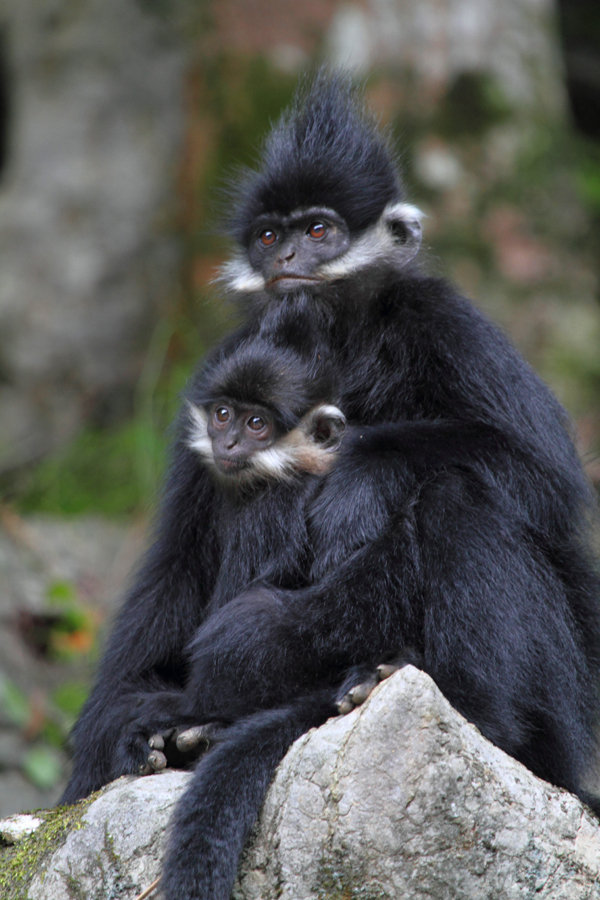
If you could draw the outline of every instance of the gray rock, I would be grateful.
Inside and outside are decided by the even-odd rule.
[[[376,689],[360,710],[330,721],[297,741],[282,762],[246,851],[234,896],[238,900],[306,900],[340,897],[368,900],[408,897],[412,900],[489,898],[559,900],[600,899],[600,835],[597,821],[575,797],[542,781],[484,739],[476,729],[455,712],[428,676],[408,666]],[[102,900],[109,896],[132,900],[159,875],[166,823],[190,775],[169,771],[146,779],[124,778],[109,786],[88,806],[78,824],[47,858],[31,884],[27,900],[72,900],[73,895]],[[28,841],[35,841],[44,826]]]
[[[73,900],[73,885],[78,886],[76,895],[89,900],[104,900],[108,897],[133,898],[158,877],[164,848],[165,828],[172,808],[187,783],[188,776],[178,772],[166,772],[151,778],[122,778],[108,787],[89,807],[81,821],[82,827],[71,830],[64,842],[34,879],[28,893],[29,900]]]
[[[295,743],[283,762],[262,811],[259,828],[246,851],[237,900],[305,900],[335,896],[363,898],[465,898],[546,898],[550,900],[600,897],[600,833],[597,822],[577,798],[542,781],[482,737],[479,731],[454,711],[429,677],[409,666],[375,690],[361,711],[336,719]]]
[[[5,843],[10,844],[17,843],[22,840],[27,836],[34,833],[43,823],[42,819],[30,814],[22,814],[9,817],[0,823],[0,837]]]

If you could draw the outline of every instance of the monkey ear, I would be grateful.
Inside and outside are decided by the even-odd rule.
[[[303,419],[303,428],[308,437],[323,450],[336,450],[339,446],[346,428],[346,419],[343,413],[337,407],[330,405],[323,405],[313,408]]]
[[[407,203],[396,203],[388,205],[384,210],[381,219],[391,239],[394,250],[394,254],[403,265],[410,261],[417,253],[421,245],[422,235],[422,228],[421,221],[424,214],[417,207]]]

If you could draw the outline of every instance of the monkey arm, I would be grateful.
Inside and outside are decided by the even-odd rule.
[[[187,713],[201,721],[224,717],[234,719],[252,710],[279,703],[318,683],[339,684],[349,666],[362,662],[382,662],[383,654],[410,640],[410,634],[402,635],[402,620],[410,621],[410,606],[394,620],[393,633],[378,628],[379,612],[372,595],[379,597],[378,603],[392,602],[392,587],[386,580],[391,556],[397,559],[410,554],[395,546],[396,536],[392,527],[397,497],[406,494],[404,467],[392,467],[389,478],[381,480],[379,470],[370,472],[368,481],[357,471],[351,442],[343,447],[341,464],[325,482],[324,490],[310,512],[317,560],[312,586],[287,591],[264,584],[256,585],[216,610],[199,628],[190,649],[190,675],[186,689]],[[362,433],[356,437],[362,459]]]
[[[240,595],[212,615],[198,629],[191,647],[190,676],[185,692],[187,715],[199,721],[225,718],[231,721],[250,712],[283,702],[314,686],[340,684],[347,669],[357,663],[379,662],[397,646],[409,641],[408,624],[409,610],[402,616],[402,601],[390,593],[390,585],[386,583],[384,562],[391,549],[386,541],[384,546],[371,545],[358,551],[339,569],[309,588],[287,591],[260,584]],[[382,578],[372,578],[372,568],[380,571]]]
[[[199,627],[191,649],[191,672],[186,694],[189,713],[205,719],[225,715],[233,719],[253,710],[273,705],[320,684],[338,685],[351,666],[374,666],[410,645],[425,656],[425,664],[459,709],[483,722],[502,722],[503,734],[488,734],[510,752],[522,737],[517,712],[513,722],[504,710],[485,710],[485,705],[503,705],[504,696],[492,686],[501,683],[514,698],[508,706],[518,711],[519,692],[531,674],[514,665],[514,645],[522,645],[523,657],[530,659],[531,627],[517,612],[524,596],[545,597],[548,591],[539,548],[532,547],[537,526],[518,493],[518,479],[509,471],[509,463],[523,468],[510,435],[501,436],[495,431],[447,423],[429,422],[355,430],[311,511],[316,557],[312,585],[289,591],[259,584],[227,604]],[[558,680],[551,661],[569,639],[563,622],[548,609],[541,614],[539,655],[546,685]],[[542,479],[547,473],[540,459],[528,469],[528,478]],[[503,578],[506,571],[514,573],[512,583]],[[512,508],[507,529],[507,503]],[[574,680],[565,670],[560,677]]]

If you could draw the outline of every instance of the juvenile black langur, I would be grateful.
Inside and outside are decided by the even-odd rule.
[[[311,501],[318,488],[319,478],[331,470],[347,424],[340,409],[324,401],[334,396],[333,382],[315,352],[306,360],[286,348],[277,349],[260,337],[241,344],[232,355],[221,354],[202,369],[187,392],[187,444],[198,456],[198,467],[205,465],[215,482],[218,513],[214,531],[220,550],[221,564],[207,610],[212,613],[238,595],[241,590],[260,580],[278,586],[306,584],[313,559],[308,523]],[[193,648],[189,656],[190,675],[184,691],[139,693],[136,698],[140,743],[144,742],[150,720],[156,729],[148,740],[148,757],[141,772],[159,771],[167,764],[183,766],[193,761],[195,750],[203,751],[216,734],[215,721],[208,726],[193,726],[206,718],[206,701],[202,683],[194,677]],[[225,672],[221,683],[211,689],[211,714],[221,727],[233,718],[230,702],[224,698],[230,676]],[[252,709],[252,698],[244,698],[244,712]],[[180,727],[173,728],[174,716]],[[310,332],[309,321],[304,330]]]
[[[221,280],[243,309],[243,326],[225,341],[221,352],[234,356],[236,348],[258,338],[309,360],[314,338],[337,383],[336,403],[351,423],[330,473],[321,479],[307,511],[311,565],[290,568],[285,546],[277,546],[267,568],[277,572],[277,580],[232,571],[230,580],[217,537],[221,499],[212,475],[198,476],[198,458],[183,436],[176,448],[155,539],[111,636],[95,688],[74,731],[75,768],[64,798],[71,801],[144,762],[153,721],[140,722],[131,711],[133,696],[175,690],[195,697],[194,725],[217,719],[233,722],[199,764],[175,814],[162,885],[169,900],[227,900],[235,876],[238,858],[275,767],[293,739],[331,714],[339,689],[410,647],[452,703],[490,739],[540,776],[589,800],[583,784],[595,748],[600,650],[599,581],[589,538],[594,502],[572,442],[568,420],[560,405],[496,327],[445,281],[426,276],[413,261],[420,243],[420,214],[406,199],[390,146],[341,79],[321,75],[296,101],[267,138],[260,169],[240,181],[229,227],[237,248]],[[185,649],[190,630],[194,633],[191,676],[187,677]],[[133,727],[146,735],[145,745],[129,738]],[[313,335],[292,323],[309,317]],[[265,530],[272,510],[256,511]]]

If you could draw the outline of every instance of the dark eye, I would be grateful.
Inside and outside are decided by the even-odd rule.
[[[253,416],[247,421],[247,426],[253,431],[260,431],[265,427],[267,423],[262,417],[258,416]]]
[[[230,417],[230,410],[226,407],[222,406],[217,408],[214,413],[214,417],[216,422],[223,424],[229,421]]]
[[[259,240],[263,246],[267,247],[273,245],[277,239],[277,234],[273,231],[269,229],[264,229],[259,236]]]
[[[309,227],[306,232],[308,236],[315,240],[320,240],[326,235],[327,231],[327,226],[322,222],[317,221],[312,223]]]

